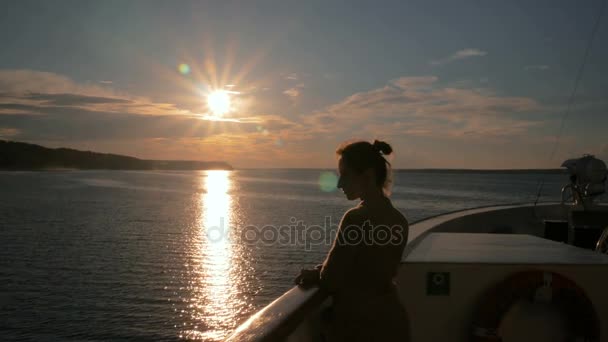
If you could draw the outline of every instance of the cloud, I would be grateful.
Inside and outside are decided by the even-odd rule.
[[[287,80],[297,81],[299,78],[299,77],[297,73],[291,73],[287,75],[283,78]]]
[[[549,69],[550,68],[549,65],[529,65],[524,67],[525,70],[535,70],[544,71]]]
[[[19,135],[20,131],[19,130],[14,128],[10,128],[0,127],[0,138],[8,138],[13,137]]]
[[[78,83],[64,76],[53,73],[29,70],[0,70],[0,114],[41,114],[58,107],[67,107],[100,112],[115,113],[127,113],[143,115],[178,115],[187,114],[188,110],[183,110],[172,104],[154,102],[146,98],[118,92],[106,86],[102,87],[95,84],[85,83]]]
[[[28,99],[41,102],[46,105],[65,106],[82,106],[92,104],[110,104],[115,103],[128,104],[133,102],[127,99],[96,96],[90,96],[75,94],[48,94],[32,93],[23,95],[22,99]]]
[[[436,76],[404,77],[393,80],[384,87],[354,94],[340,102],[308,116],[303,120],[311,131],[335,134],[347,134],[351,131],[361,135],[379,134],[391,136],[405,135],[440,138],[457,138],[462,139],[511,137],[524,134],[530,129],[539,125],[539,121],[533,118],[546,109],[535,100],[523,97],[501,96],[489,89],[479,88],[454,88],[440,85]]]
[[[280,116],[272,115],[262,115],[243,117],[236,120],[205,120],[205,117],[196,115],[187,116],[165,115],[146,115],[111,113],[85,110],[78,108],[60,107],[44,108],[44,115],[0,114],[0,127],[10,127],[10,130],[1,131],[4,136],[9,134],[17,140],[32,141],[59,141],[63,142],[78,141],[131,141],[157,138],[172,139],[209,137],[220,134],[232,134],[247,137],[265,130],[269,134],[283,134],[287,131],[297,126],[297,124]]]
[[[296,87],[292,88],[291,88],[284,91],[283,94],[284,94],[292,98],[296,98],[296,97],[300,96],[300,92],[299,88],[294,88]]]
[[[231,114],[224,120],[205,120],[204,116],[170,103],[159,103],[149,99],[119,92],[108,86],[77,82],[57,74],[26,71],[10,74],[0,70],[0,136],[57,147],[62,146],[125,154],[148,158],[226,160],[237,166],[258,167],[326,167],[335,163],[333,149],[340,141],[359,137],[367,139],[374,137],[385,138],[396,145],[400,166],[404,160],[418,167],[455,167],[462,162],[461,150],[467,153],[467,162],[476,161],[478,166],[502,165],[515,160],[524,164],[537,159],[517,155],[512,148],[501,150],[502,146],[517,144],[523,149],[529,148],[531,139],[539,139],[535,146],[546,145],[540,125],[552,109],[531,98],[505,95],[477,82],[444,84],[435,76],[400,77],[387,82],[384,86],[356,93],[314,112],[298,113],[294,119],[268,112],[258,113],[241,110]],[[286,96],[295,101],[302,97],[303,82],[284,90]],[[9,74],[14,83],[3,77]],[[512,154],[502,158],[502,152]],[[254,108],[247,105],[238,108]]]
[[[469,48],[463,49],[458,51],[447,57],[437,60],[431,61],[430,64],[433,65],[442,65],[450,63],[455,61],[473,57],[479,57],[487,55],[487,52],[476,48]]]
[[[94,84],[80,84],[66,77],[52,73],[27,70],[0,70],[0,127],[2,136],[10,136],[17,140],[38,141],[98,141],[156,139],[173,139],[206,137],[221,134],[239,134],[246,136],[259,133],[257,127],[263,127],[268,133],[277,134],[296,125],[289,120],[276,115],[260,114],[234,113],[234,117],[227,117],[223,120],[211,120],[203,115],[179,108],[176,104],[155,102],[145,98],[117,92],[107,86],[101,87]]]
[[[454,54],[454,55],[450,57],[454,59],[459,59],[471,57],[476,56],[484,56],[488,53],[487,52],[479,50],[480,49],[471,49],[471,48],[458,51]]]
[[[306,87],[305,86],[303,83],[300,83],[295,86],[284,91],[283,90],[283,94],[289,97],[293,100],[297,99],[301,94],[302,93],[302,89]]]
[[[421,89],[427,89],[431,87],[439,79],[435,76],[422,76],[420,77],[403,77],[390,81],[390,85],[397,87],[395,88],[404,89],[412,88]]]
[[[67,77],[55,73],[29,70],[5,70],[0,70],[0,92],[14,94],[19,94],[28,92],[33,93],[76,93],[84,95],[111,96],[117,95],[105,87],[102,87],[95,84],[79,84]]]

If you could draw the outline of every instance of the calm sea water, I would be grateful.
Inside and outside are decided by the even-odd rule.
[[[0,333],[3,340],[27,339],[32,340],[168,340],[183,339],[220,340],[250,315],[289,289],[299,269],[321,262],[330,245],[318,240],[314,243],[278,238],[279,230],[300,224],[328,229],[337,223],[345,210],[356,203],[345,200],[340,192],[323,189],[323,179],[332,178],[322,170],[241,170],[237,171],[165,172],[89,171],[43,172],[0,172]],[[561,186],[567,181],[566,175],[513,174],[481,173],[477,174],[406,172],[396,173],[392,196],[394,204],[412,221],[444,212],[483,205],[532,201],[535,197],[538,181],[543,177],[545,182],[543,201],[558,199]]]

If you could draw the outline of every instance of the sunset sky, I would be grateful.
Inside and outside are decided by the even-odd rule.
[[[221,1],[13,1],[4,3],[0,16],[0,139],[123,154],[152,159],[224,160],[237,167],[335,167],[335,149],[342,140],[380,138],[392,144],[396,153],[392,162],[399,168],[526,168],[559,167],[563,159],[590,152],[608,160],[608,13],[604,13],[576,96],[553,158],[551,152],[602,1],[469,1]],[[212,93],[230,101],[227,113],[211,109],[207,99]]]

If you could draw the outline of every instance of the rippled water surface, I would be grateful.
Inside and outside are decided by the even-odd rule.
[[[246,318],[290,288],[292,279],[301,267],[320,263],[329,246],[324,243],[309,244],[289,239],[277,243],[276,227],[289,227],[300,221],[306,226],[315,225],[326,229],[338,223],[343,212],[355,203],[346,201],[340,193],[324,191],[319,183],[323,170],[240,170],[234,171],[168,172],[88,171],[44,172],[0,172],[0,327],[3,339],[60,340],[115,340],[126,339],[171,340],[180,339],[221,340]],[[443,212],[489,204],[533,201],[540,178],[544,179],[545,199],[557,199],[566,175],[397,172],[392,202],[412,221]]]

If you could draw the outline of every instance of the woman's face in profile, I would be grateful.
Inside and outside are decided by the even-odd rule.
[[[348,200],[352,200],[357,199],[361,197],[362,182],[363,180],[361,175],[357,173],[344,162],[343,158],[340,158],[339,163],[339,178],[337,186],[340,189],[342,189]]]

